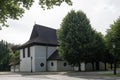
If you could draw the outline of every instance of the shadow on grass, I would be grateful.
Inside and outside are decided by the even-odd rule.
[[[104,71],[99,71],[101,72],[78,72],[68,73],[64,74],[64,75],[77,78],[81,78],[90,80],[94,80],[98,79],[103,80],[113,80],[120,79],[120,78],[116,77],[109,76],[105,76],[101,73],[104,73]]]

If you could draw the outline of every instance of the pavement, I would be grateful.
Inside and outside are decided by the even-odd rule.
[[[0,80],[120,80],[120,77],[105,76],[103,74],[109,73],[113,73],[110,71],[102,71],[100,72],[34,72],[36,73],[22,72],[23,73],[19,72],[15,73],[16,72],[0,72]]]

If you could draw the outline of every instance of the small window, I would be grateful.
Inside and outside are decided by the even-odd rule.
[[[25,49],[23,49],[23,58],[25,58]]]
[[[44,63],[41,63],[40,66],[43,67],[44,65]]]
[[[30,57],[30,47],[28,47],[28,57]]]
[[[54,66],[54,64],[55,63],[51,62],[51,66]]]
[[[67,65],[67,63],[64,63],[64,67],[68,66]]]

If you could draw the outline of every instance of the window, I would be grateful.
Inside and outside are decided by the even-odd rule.
[[[30,57],[30,47],[28,47],[28,57]]]
[[[55,63],[51,62],[51,66],[54,66],[54,64]]]
[[[23,58],[25,58],[25,49],[23,49]]]
[[[40,66],[43,67],[44,65],[44,63],[41,63]]]
[[[68,66],[67,65],[67,63],[64,63],[64,67]]]

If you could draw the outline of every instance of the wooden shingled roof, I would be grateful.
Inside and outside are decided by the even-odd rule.
[[[36,24],[35,24],[33,28],[33,30],[30,37],[29,41],[19,47],[19,49],[24,48],[28,46],[35,45],[42,45],[53,46],[57,46],[58,44],[56,32],[56,29],[54,29],[44,26]]]

